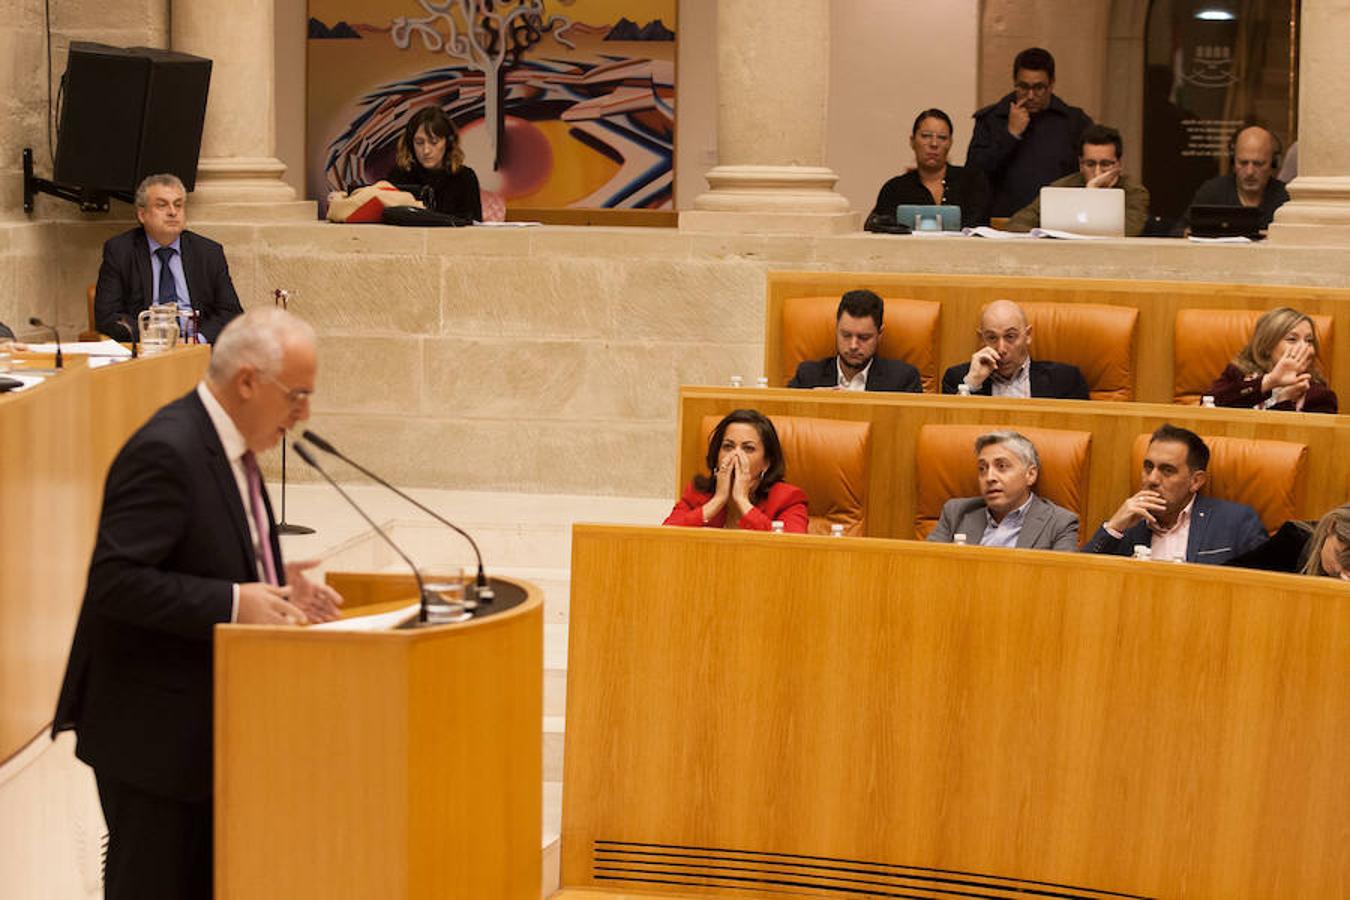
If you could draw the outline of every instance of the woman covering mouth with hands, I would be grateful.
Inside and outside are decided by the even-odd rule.
[[[714,429],[710,438],[706,459],[709,474],[695,476],[663,524],[690,527],[738,528],[747,530],[770,531],[773,520],[782,521],[786,532],[806,533],[808,523],[807,497],[801,489],[784,481],[785,465],[779,439],[771,421],[757,410],[737,409],[725,416]]]
[[[1319,343],[1314,323],[1309,316],[1291,308],[1281,307],[1266,312],[1258,319],[1250,342],[1228,365],[1208,391],[1219,407],[1270,409],[1309,412],[1338,413],[1338,401],[1335,393],[1326,385],[1319,359]]]

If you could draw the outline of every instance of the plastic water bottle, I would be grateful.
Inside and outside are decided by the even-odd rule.
[[[771,531],[775,534],[783,534],[785,530],[784,522],[780,520],[773,520],[771,523]]]
[[[1146,545],[1135,545],[1133,552],[1133,558],[1140,560],[1152,560],[1152,554],[1151,547]]]
[[[757,378],[757,382],[756,386],[759,388],[768,388],[769,384],[769,379],[765,376],[760,376]]]
[[[957,385],[957,392],[959,396],[971,396],[971,390],[968,384],[963,381]]]
[[[963,546],[967,545],[967,535],[964,533],[957,533],[953,535],[953,544]]]
[[[1215,398],[1210,395],[1204,395],[1201,399],[1201,406],[1207,408],[1215,408]]]
[[[735,374],[730,377],[730,387],[735,388],[739,388],[743,386],[743,379],[741,375]]]
[[[844,525],[840,523],[832,523],[830,527],[830,537],[844,537]]]

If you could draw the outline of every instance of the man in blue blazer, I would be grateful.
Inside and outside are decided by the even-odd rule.
[[[1140,491],[1126,500],[1107,522],[1098,528],[1083,550],[1087,552],[1132,556],[1136,546],[1150,546],[1154,560],[1182,558],[1189,563],[1221,564],[1254,548],[1269,537],[1255,511],[1246,505],[1204,496],[1201,492],[1206,483],[1210,451],[1198,434],[1166,423],[1154,431],[1144,459]]]
[[[876,352],[884,325],[884,300],[871,290],[856,290],[844,293],[836,312],[836,355],[819,360],[802,362],[788,384],[788,388],[824,388],[859,391],[922,392],[921,377],[915,367],[903,361],[877,357]]]
[[[176,303],[180,308],[196,310],[201,337],[213,344],[226,324],[243,310],[231,280],[222,245],[186,229],[185,188],[176,175],[150,175],[138,186],[135,199],[137,216],[141,225],[106,241],[95,290],[95,326],[98,331],[118,341],[137,333],[137,316],[144,308],[163,302]]]
[[[217,623],[280,624],[335,618],[339,596],[301,574],[313,562],[285,564],[255,455],[274,446],[284,430],[305,419],[317,374],[313,330],[278,308],[262,307],[235,320],[216,344],[205,380],[189,393],[159,410],[121,449],[109,469],[87,586],[51,731],[76,730],[76,756],[93,768],[109,835],[105,869],[105,897],[109,900],[209,900],[212,894],[213,636]]]

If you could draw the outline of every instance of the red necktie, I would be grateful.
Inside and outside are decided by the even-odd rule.
[[[259,549],[258,555],[262,562],[264,575],[267,583],[274,585],[279,584],[272,552],[267,520],[262,497],[262,484],[261,477],[254,453],[250,450],[244,453],[242,458],[248,484],[251,512],[258,537]]]

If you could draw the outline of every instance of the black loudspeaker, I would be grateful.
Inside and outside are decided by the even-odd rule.
[[[212,64],[209,59],[153,48],[119,48],[90,42],[72,42],[64,82],[54,173],[55,182],[112,193],[131,194],[146,175],[168,173],[179,176],[188,191],[194,189]]]

